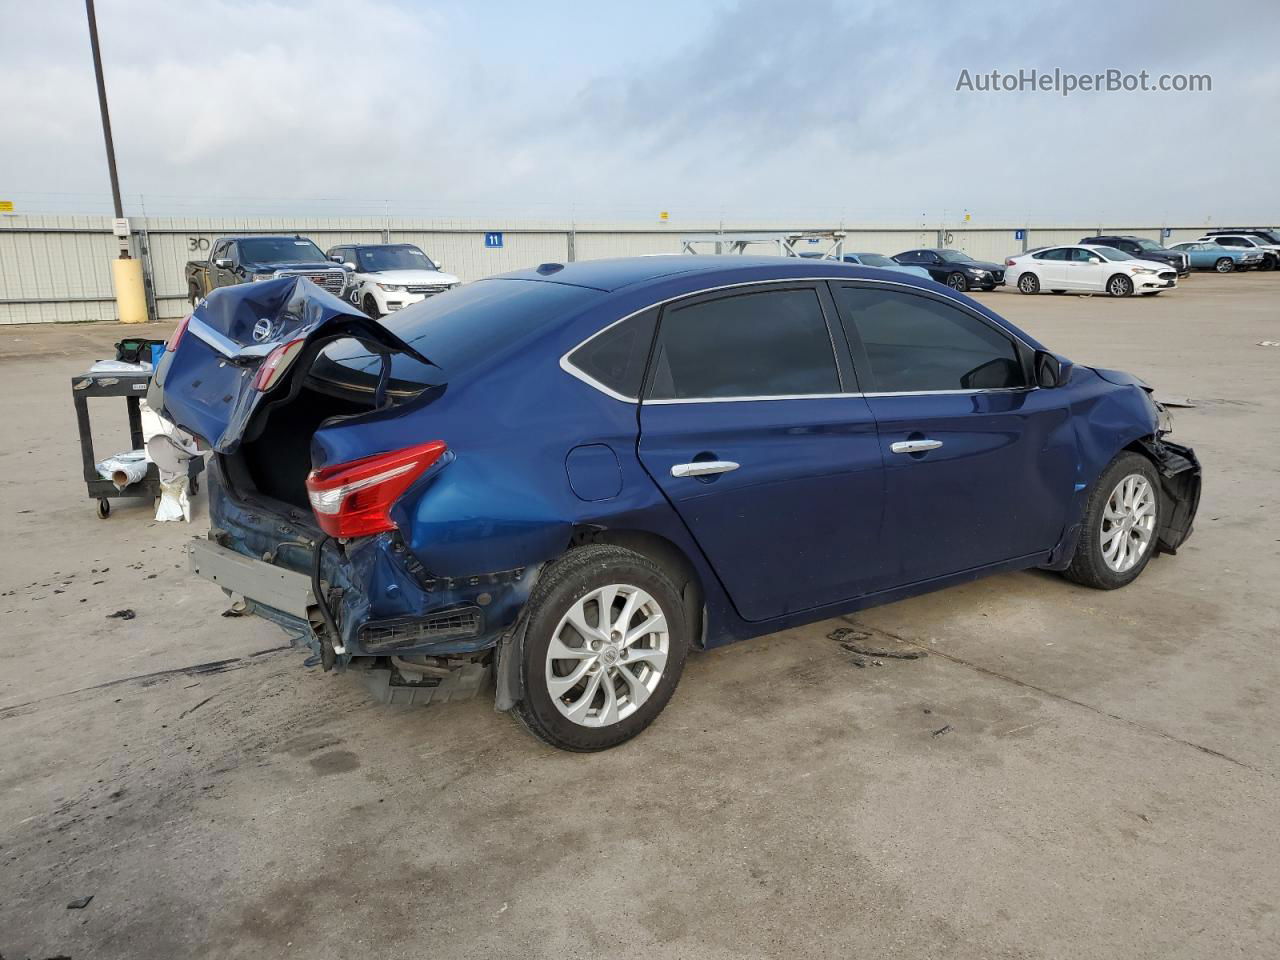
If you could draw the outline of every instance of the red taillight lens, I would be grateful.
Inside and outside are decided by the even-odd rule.
[[[1005,263],[1005,267],[1014,266],[1015,264],[1014,260],[1010,258],[1006,258]]]
[[[393,530],[397,526],[388,514],[392,505],[423,473],[444,455],[448,446],[440,440],[315,470],[309,474],[306,483],[310,502],[319,525],[325,533],[338,538],[354,538]]]
[[[253,387],[260,392],[264,392],[275,385],[304,345],[306,339],[296,339],[278,347],[267,356],[255,375]]]
[[[173,352],[177,350],[179,343],[186,331],[192,316],[188,313],[180,322],[175,329],[174,333],[169,339],[166,345],[166,352]]]

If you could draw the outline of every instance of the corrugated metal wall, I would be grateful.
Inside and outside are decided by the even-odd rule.
[[[131,252],[146,259],[160,319],[182,317],[186,305],[185,262],[206,257],[215,238],[233,233],[300,233],[313,238],[323,250],[341,243],[413,242],[466,282],[540,263],[680,252],[680,236],[711,233],[782,232],[797,229],[843,229],[848,234],[844,248],[850,252],[873,251],[891,255],[906,249],[942,245],[962,249],[975,258],[998,261],[1023,249],[1023,241],[1014,239],[1014,226],[936,229],[929,227],[792,227],[776,224],[684,224],[658,228],[596,223],[584,228],[566,222],[534,223],[512,226],[371,218],[132,218]],[[111,219],[102,216],[0,215],[0,324],[116,319],[109,261],[116,256],[117,244],[111,233]],[[1063,226],[1027,227],[1026,246],[1073,242],[1100,229],[1099,225]],[[1110,232],[1160,238],[1161,226],[1105,227]],[[1200,236],[1201,226],[1175,226],[1169,243]],[[484,233],[501,228],[504,246],[496,249],[485,247]]]

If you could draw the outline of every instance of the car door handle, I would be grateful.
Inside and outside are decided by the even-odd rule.
[[[891,444],[891,452],[898,454],[908,454],[929,451],[939,448],[943,445],[942,441],[926,439],[895,442]]]
[[[671,470],[671,475],[676,478],[705,476],[730,472],[738,469],[740,464],[730,461],[697,461],[689,463],[672,465]]]

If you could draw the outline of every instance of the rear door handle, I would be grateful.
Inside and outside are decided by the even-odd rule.
[[[740,464],[730,461],[697,461],[689,463],[672,465],[671,470],[671,475],[678,478],[685,477],[694,477],[718,474],[730,472],[739,468]]]
[[[930,451],[939,448],[943,445],[942,441],[926,439],[895,442],[891,444],[891,452],[898,454],[906,454]]]

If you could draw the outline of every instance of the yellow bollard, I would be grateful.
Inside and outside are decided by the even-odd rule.
[[[124,323],[145,323],[149,320],[142,277],[141,260],[132,258],[128,259],[118,258],[112,261],[112,275],[120,321]]]

